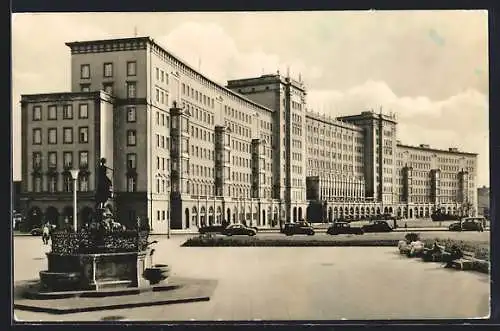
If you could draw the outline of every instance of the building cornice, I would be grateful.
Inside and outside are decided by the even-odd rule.
[[[424,151],[433,152],[443,153],[460,155],[477,156],[478,154],[479,153],[461,152],[463,151],[453,150],[449,150],[426,147],[416,146],[406,145],[399,143],[397,145],[398,148],[407,148],[411,149]]]
[[[361,127],[354,124],[344,122],[334,118],[329,117],[323,114],[315,113],[306,110],[305,115],[306,119],[310,119],[314,120],[319,121],[325,124],[332,125],[356,131],[362,132],[363,130]]]
[[[31,94],[27,94],[21,95],[21,103],[32,102],[66,102],[82,100],[93,100],[98,99],[106,101],[113,103],[115,98],[111,95],[103,91],[92,91],[90,92],[55,92],[51,93]]]
[[[164,57],[177,66],[186,74],[196,78],[220,90],[219,93],[224,94],[225,97],[235,98],[261,110],[269,112],[274,112],[274,110],[266,107],[247,98],[227,88],[222,84],[218,83],[199,72],[171,52],[167,51],[150,37],[134,37],[132,38],[126,38],[102,40],[67,42],[66,45],[71,48],[71,54],[99,53],[106,52],[134,50],[147,50],[147,46],[151,45],[151,51],[162,57]]]

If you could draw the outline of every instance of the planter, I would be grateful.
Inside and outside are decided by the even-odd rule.
[[[157,284],[165,280],[169,277],[170,272],[170,268],[168,265],[162,264],[156,264],[150,268],[146,268],[143,274],[143,277],[150,282],[151,285]]]
[[[58,272],[44,271],[40,271],[39,273],[41,284],[43,289],[49,291],[69,291],[78,289],[81,278],[81,274],[78,272]]]

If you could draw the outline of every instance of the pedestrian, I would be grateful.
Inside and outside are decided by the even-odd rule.
[[[42,230],[42,240],[44,245],[47,245],[49,241],[50,235],[49,223],[45,223]]]
[[[407,223],[405,221],[405,225],[404,226],[406,231],[407,227]]]

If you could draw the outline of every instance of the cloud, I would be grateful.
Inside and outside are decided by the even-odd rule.
[[[225,84],[227,80],[248,77],[259,76],[264,73],[274,73],[278,70],[284,74],[289,70],[293,77],[298,78],[299,74],[305,79],[319,79],[322,75],[322,69],[317,66],[309,66],[300,59],[291,57],[286,59],[276,54],[268,53],[257,47],[244,51],[239,49],[233,38],[220,26],[214,23],[187,22],[182,24],[167,35],[156,39],[160,44],[195,68],[200,68],[203,73],[222,84]]]

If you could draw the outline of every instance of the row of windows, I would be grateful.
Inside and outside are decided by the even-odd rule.
[[[63,157],[63,166],[67,168],[73,168],[73,151],[65,151],[62,153]],[[58,162],[57,163],[58,156],[57,158],[58,152],[48,152],[47,157],[47,162],[48,168],[57,168]],[[37,169],[41,168],[42,164],[42,158],[43,160],[42,152],[33,152],[32,155],[33,168]],[[78,151],[79,159],[79,167],[83,168],[88,166],[88,151]]]
[[[159,111],[156,111],[156,125],[166,126],[168,129],[170,126],[170,119],[168,114],[161,113],[161,115]],[[161,122],[160,120],[161,118]]]
[[[155,89],[156,95],[156,102],[162,105],[169,105],[169,97],[168,92],[165,91],[159,88],[157,88]]]
[[[214,125],[214,115],[210,112],[199,108],[189,104],[190,103],[184,102],[183,103],[183,107],[186,108],[194,119],[198,120],[210,125]]]
[[[114,76],[114,64],[110,62],[105,62],[103,66],[102,76],[106,78],[110,78]],[[80,69],[80,79],[91,79],[91,68],[90,64],[81,64]],[[137,66],[136,61],[128,61],[126,64],[126,70],[127,76],[136,76],[137,72]]]
[[[196,90],[188,85],[184,83],[182,83],[182,95],[185,95],[192,98],[196,101],[201,103],[206,106],[211,107],[213,110],[214,106],[214,99]]]
[[[231,133],[235,134],[248,138],[250,138],[251,134],[251,130],[249,128],[230,121],[225,120],[225,126],[230,128],[231,132]]]
[[[324,125],[321,128],[316,125],[307,125],[306,129],[308,134],[312,135],[316,134],[323,135],[329,138],[333,138],[342,139],[348,141],[353,141],[354,139],[353,133],[345,134],[341,128],[335,127],[327,129],[326,129]]]
[[[251,116],[246,114],[245,113],[234,109],[226,105],[224,107],[224,111],[225,115],[233,118],[237,120],[242,121],[248,124],[252,123],[251,122]]]
[[[266,129],[267,130],[272,131],[272,123],[262,120],[260,120],[260,126],[262,129]]]
[[[169,192],[168,185],[169,187],[169,181],[164,179],[161,179],[157,178],[156,183],[156,192],[157,194]]]
[[[128,81],[127,83],[126,81],[127,98],[129,99],[136,98],[137,96],[137,82],[133,81]],[[80,83],[80,88],[81,92],[90,92],[91,84],[87,83],[82,83],[81,85]],[[108,93],[112,94],[112,83],[106,83],[108,84],[103,84],[104,88]]]
[[[170,147],[170,138],[159,134],[156,134],[156,145],[159,149],[160,147],[168,150]]]
[[[311,175],[315,172],[311,171],[316,169],[338,171],[344,171],[350,173],[352,173],[354,168],[353,165],[344,164],[329,162],[309,159],[308,162],[308,167],[310,170],[308,175]]]
[[[301,103],[293,101],[291,101],[291,108],[293,109],[300,110],[298,111],[302,110],[303,105]]]
[[[47,110],[47,120],[58,120],[58,109],[57,105],[48,105]],[[42,121],[42,105],[35,105],[32,109],[32,121]],[[63,105],[61,109],[62,109],[63,119],[73,119],[73,105]],[[84,103],[79,104],[79,119],[88,119],[88,104]]]
[[[78,127],[78,143],[88,143],[89,139],[89,127]],[[73,128],[69,127],[63,127],[63,144],[72,144],[74,135],[73,132]],[[57,136],[58,128],[47,128],[47,144],[57,144],[58,138],[57,140],[58,134]],[[42,128],[33,128],[33,142],[32,140],[33,145],[41,145],[43,140],[42,133]]]
[[[163,72],[165,71],[158,68],[155,68],[155,75],[156,81],[167,84],[168,86],[169,82],[169,76],[167,72]]]
[[[70,174],[63,174],[63,184],[61,188],[59,187],[58,182],[58,176],[53,174],[52,174],[45,177],[40,175],[33,175],[33,192],[39,193],[42,192],[48,192],[52,193],[59,192],[73,192],[73,180]],[[76,181],[77,185],[77,191],[84,192],[89,191],[89,179],[87,175],[80,175]],[[45,181],[46,185],[44,185],[44,178],[46,179]]]

